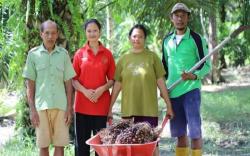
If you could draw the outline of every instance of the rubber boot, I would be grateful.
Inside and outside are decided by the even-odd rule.
[[[200,149],[194,149],[196,150],[192,149],[191,152],[191,156],[202,156],[202,150]]]
[[[189,156],[189,151],[188,147],[176,147],[176,156]]]

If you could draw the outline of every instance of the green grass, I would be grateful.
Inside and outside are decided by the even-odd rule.
[[[0,116],[3,116],[8,113],[14,109],[15,109],[15,106],[13,105],[11,106],[4,104],[4,100],[6,99],[6,96],[8,93],[6,89],[0,89]]]
[[[249,118],[250,116],[250,88],[237,88],[223,91],[209,93],[204,92],[202,95],[202,113],[203,117],[204,139],[205,151],[214,155],[241,155],[250,153],[250,128],[249,130],[250,124]]]
[[[232,89],[224,91],[205,93],[202,94],[202,102],[203,100],[202,107],[202,113],[205,120],[217,122],[235,122],[248,120],[250,116],[250,88],[240,88],[238,89]]]
[[[250,115],[250,88],[241,88],[237,89],[233,89],[217,92],[202,92],[202,104],[201,108],[203,124],[202,126],[203,130],[203,137],[204,141],[203,148],[203,155],[212,156],[243,156],[250,155],[250,123],[249,119]],[[3,147],[0,147],[0,155],[30,156],[37,156],[38,151],[34,144],[28,138],[24,141],[19,140],[17,136]],[[160,147],[161,155],[167,155],[169,156],[174,155],[175,139],[173,138],[163,137],[165,138],[161,138]],[[70,156],[74,156],[74,148],[72,144],[65,149],[65,155]],[[165,105],[161,99],[160,102],[160,110],[164,110]],[[164,111],[160,111],[160,120],[164,115]],[[118,102],[115,107],[118,111],[120,105]],[[53,153],[52,147],[50,152]]]
[[[37,148],[35,148],[33,143],[32,143],[31,139],[27,138],[25,139],[27,140],[20,140],[20,138],[18,137],[14,137],[14,138],[5,144],[5,146],[0,149],[0,155],[6,155],[13,156],[11,155],[20,156],[33,156],[38,155],[37,152]]]
[[[0,155],[3,156],[35,156],[39,155],[38,152],[39,152],[38,149],[35,144],[32,140],[32,139],[27,138],[24,140],[19,140],[21,139],[17,136],[13,138],[13,139],[6,143],[4,147],[0,148]],[[74,154],[74,149],[73,145],[70,145],[65,148],[65,156],[73,156]],[[52,146],[50,148],[50,155],[53,155],[53,150],[54,150]]]
[[[0,116],[3,116],[12,110],[13,110],[13,108],[5,105],[4,103],[0,101]]]
[[[203,144],[203,155],[220,156],[224,155],[231,156],[250,155],[250,120],[249,122],[250,114],[250,88],[240,88],[236,89],[232,89],[216,92],[202,92],[202,101],[201,110],[202,114]],[[161,153],[167,155],[174,155],[175,139],[171,138],[163,138],[160,145]],[[160,108],[164,108],[164,104],[162,100],[160,102]]]

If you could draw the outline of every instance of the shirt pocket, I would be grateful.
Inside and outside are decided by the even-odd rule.
[[[55,75],[58,79],[63,81],[64,79],[64,70],[65,70],[63,65],[59,64],[55,65]]]
[[[48,66],[49,65],[44,64],[40,64],[36,66],[37,74],[39,77],[42,73],[43,76],[46,69]]]
[[[38,64],[36,67],[37,76],[37,80],[36,80],[38,83],[44,80],[46,77],[48,70],[48,65],[46,64]]]

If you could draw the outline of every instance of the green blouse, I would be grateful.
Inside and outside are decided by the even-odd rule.
[[[121,57],[117,64],[115,76],[115,80],[121,82],[122,86],[122,94],[121,111],[123,117],[136,116],[149,116],[154,117],[158,116],[157,88],[157,80],[165,75],[165,71],[163,66],[158,56],[154,53],[148,50],[144,50],[143,52],[139,53],[135,53],[131,52]]]

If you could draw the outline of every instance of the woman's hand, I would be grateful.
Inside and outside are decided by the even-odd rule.
[[[95,102],[97,102],[99,98],[103,93],[105,90],[106,89],[102,86],[100,87],[93,91],[95,92],[92,94],[92,100]]]
[[[172,108],[173,107],[169,106],[167,108],[166,116],[167,114],[170,118],[171,120],[174,116],[174,113]]]
[[[86,97],[92,102],[95,103],[96,102],[93,97],[93,96],[95,92],[95,90],[91,89],[86,89],[83,91],[82,92],[85,96]]]
[[[107,117],[107,120],[108,122],[111,118],[111,121],[113,119],[113,115],[112,110],[109,110]]]

